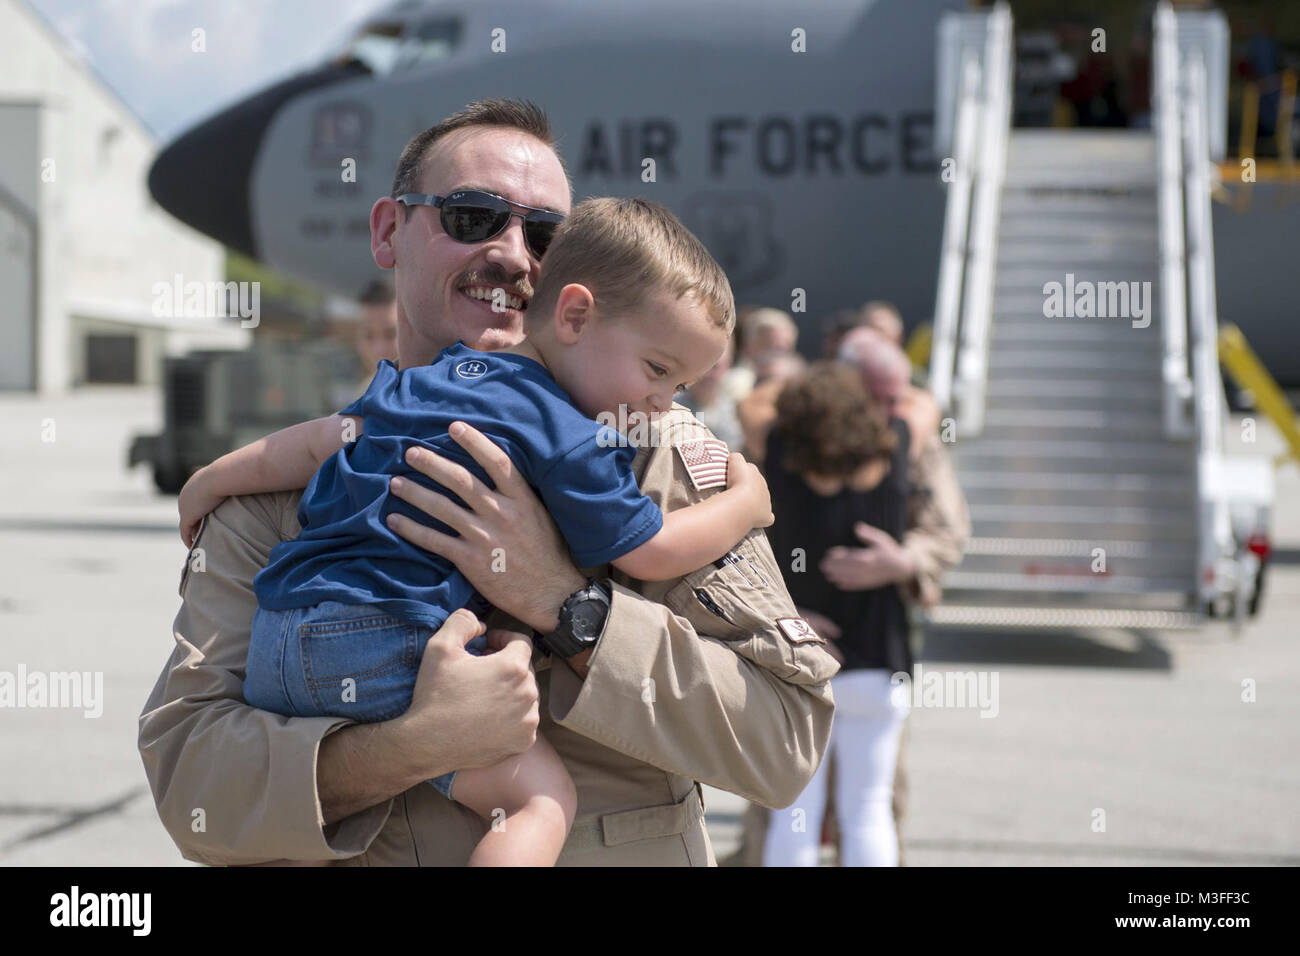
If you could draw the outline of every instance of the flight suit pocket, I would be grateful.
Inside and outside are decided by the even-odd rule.
[[[689,620],[700,633],[726,641],[742,641],[752,637],[754,627],[761,626],[761,620],[744,602],[740,595],[746,591],[747,584],[737,571],[727,566],[719,567],[711,565],[686,575],[666,596],[665,602],[670,609]]]
[[[724,559],[685,576],[663,599],[669,608],[689,621],[699,634],[725,641],[735,652],[792,684],[817,684],[831,678],[839,666],[825,649],[825,642],[809,629],[812,639],[794,632],[788,622],[799,619],[761,530],[747,536]]]

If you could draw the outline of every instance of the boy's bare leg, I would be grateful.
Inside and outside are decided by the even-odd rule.
[[[563,847],[576,812],[576,790],[556,750],[540,735],[528,750],[488,767],[457,771],[452,788],[452,798],[475,811],[489,823],[489,830],[481,840],[468,861],[469,866],[553,866]]]

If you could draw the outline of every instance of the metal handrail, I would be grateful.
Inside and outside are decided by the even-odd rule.
[[[1010,9],[1005,2],[998,2],[990,16],[984,56],[984,85],[977,156],[961,330],[961,344],[954,387],[960,410],[959,430],[966,437],[982,432],[987,378],[988,350],[1001,189],[1005,174],[1007,141],[1010,123],[1010,85],[1012,58]]]
[[[962,282],[965,260],[973,175],[977,107],[981,77],[980,67],[974,54],[967,52],[963,59],[953,147],[954,169],[945,211],[941,259],[934,315],[929,385],[939,407],[946,411],[950,409]]]
[[[1211,164],[1208,136],[1206,64],[1199,50],[1191,49],[1185,63],[1184,181],[1187,233],[1187,271],[1191,367],[1195,398],[1195,421],[1198,450],[1199,519],[1198,524],[1198,586],[1201,602],[1211,602],[1221,596],[1218,575],[1224,557],[1234,553],[1229,512],[1215,477],[1221,467],[1223,447],[1223,423],[1226,405],[1219,368],[1217,344],[1217,317],[1209,172]]]
[[[1207,98],[1205,65],[1199,51],[1191,51],[1186,67],[1187,91],[1187,122],[1184,136],[1185,196],[1187,211],[1187,269],[1193,378],[1196,396],[1196,421],[1201,453],[1217,454],[1222,452],[1222,422],[1224,410],[1217,352],[1217,315],[1213,244],[1206,106]]]
[[[1158,205],[1163,355],[1162,369],[1164,434],[1172,438],[1189,438],[1192,431],[1186,404],[1193,393],[1189,375],[1186,336],[1187,320],[1185,290],[1184,224],[1182,194],[1182,137],[1178,88],[1179,57],[1175,16],[1167,0],[1162,0],[1155,12],[1153,57],[1154,61],[1153,116],[1159,165],[1158,186]]]

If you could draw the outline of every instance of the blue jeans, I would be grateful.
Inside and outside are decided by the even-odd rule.
[[[428,626],[408,623],[371,606],[326,601],[314,606],[283,611],[258,608],[254,616],[243,691],[246,702],[255,707],[279,714],[304,717],[337,716],[360,722],[379,722],[397,717],[408,709],[425,645],[432,632]],[[455,770],[429,781],[443,795],[449,797]],[[466,646],[468,651],[480,656],[487,651],[486,639],[478,636]]]

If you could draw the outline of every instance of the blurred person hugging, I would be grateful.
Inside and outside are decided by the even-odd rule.
[[[768,533],[800,615],[831,642],[843,665],[831,684],[838,703],[829,752],[836,758],[835,802],[840,824],[843,866],[898,865],[898,846],[891,805],[896,757],[909,700],[891,681],[892,674],[912,671],[907,612],[898,580],[863,588],[837,571],[835,559],[866,541],[898,568],[896,578],[905,579],[911,562],[901,544],[906,527],[910,430],[904,419],[890,419],[886,408],[869,394],[856,371],[837,362],[819,362],[785,385],[776,403],[777,415],[767,446],[767,471],[776,521]],[[791,810],[773,812],[764,851],[764,866],[817,865],[828,772],[825,760]]]

